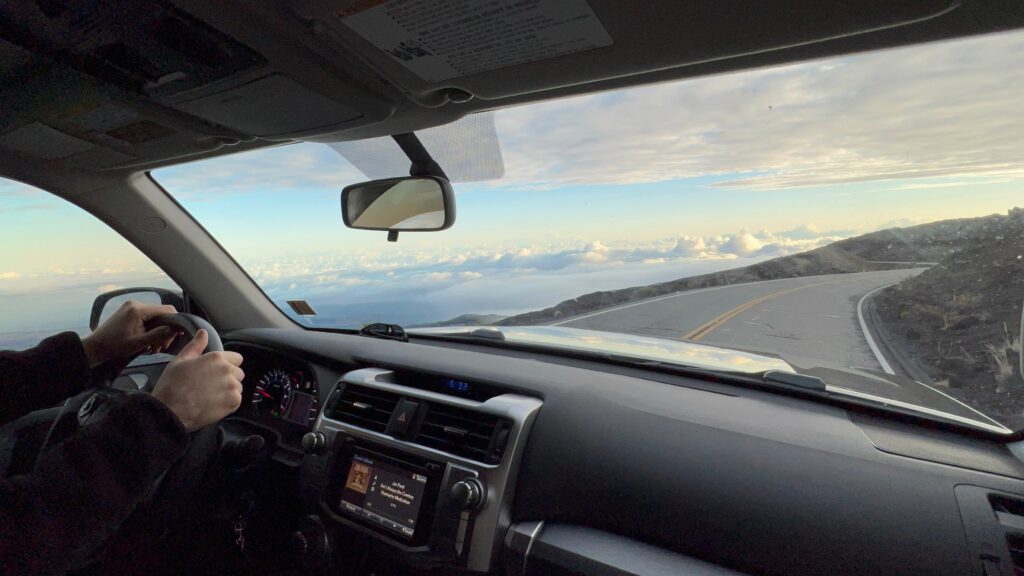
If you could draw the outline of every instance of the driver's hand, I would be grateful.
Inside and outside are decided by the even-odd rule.
[[[110,361],[128,359],[142,352],[155,353],[169,347],[178,333],[175,329],[164,326],[147,331],[144,326],[145,322],[157,317],[178,312],[172,305],[147,305],[134,301],[128,301],[123,304],[110,318],[81,340],[91,369]]]
[[[190,432],[214,423],[236,410],[241,403],[244,373],[241,369],[242,356],[234,352],[211,352],[202,354],[208,343],[208,336],[205,330],[199,330],[196,335],[167,366],[154,388],[152,395],[162,401],[179,418],[186,429]]]

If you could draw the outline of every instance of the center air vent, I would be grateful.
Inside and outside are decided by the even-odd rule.
[[[345,381],[325,409],[325,417],[367,430],[392,436],[397,439],[483,463],[497,464],[501,462],[513,428],[512,420],[472,406],[450,404],[435,398],[428,399],[416,394],[406,394],[370,385]]]
[[[1001,494],[989,494],[989,501],[998,522],[1005,531],[1006,543],[1014,575],[1024,575],[1024,500]]]
[[[415,438],[415,443],[481,462],[494,463],[500,462],[512,427],[509,422],[497,416],[468,409],[434,402],[430,403]]]
[[[346,384],[331,414],[331,418],[342,421],[377,432],[383,433],[387,430],[388,423],[400,397],[399,395],[386,391],[356,384]]]
[[[1019,495],[996,491],[983,487],[958,484],[954,489],[966,533],[969,549],[977,567],[974,573],[1006,576],[1024,576],[1024,499]]]

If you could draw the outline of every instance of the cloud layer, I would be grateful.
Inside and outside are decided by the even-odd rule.
[[[716,236],[700,237],[682,235],[645,243],[600,241],[557,243],[496,249],[444,249],[433,252],[397,253],[328,254],[283,260],[242,262],[273,300],[307,299],[334,322],[356,323],[372,320],[378,306],[383,319],[402,322],[423,322],[441,320],[467,312],[515,313],[546,305],[598,289],[611,289],[664,281],[704,272],[724,269],[815,248],[841,238],[835,233],[807,234],[816,228],[809,225],[792,232],[781,233],[740,231]]]
[[[973,174],[990,174],[1005,177],[1024,175],[1019,163],[1024,118],[1019,109],[1024,86],[1024,36],[1018,33],[913,47],[583,97],[506,110],[497,115],[498,132],[503,144],[509,179],[541,185],[655,182],[700,176],[743,174],[716,184],[723,187],[764,190],[873,180]]]

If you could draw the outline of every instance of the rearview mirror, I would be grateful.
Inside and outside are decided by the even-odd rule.
[[[437,231],[449,228],[455,222],[455,208],[454,195],[451,185],[446,179],[430,176],[413,176],[371,181],[347,186],[342,190],[341,203],[344,225],[355,229],[396,231]]]

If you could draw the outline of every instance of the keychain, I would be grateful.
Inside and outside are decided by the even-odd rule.
[[[233,531],[236,536],[235,543],[240,552],[244,553],[246,544],[245,539],[244,532],[246,525],[244,520],[241,515],[237,519],[233,524]]]

